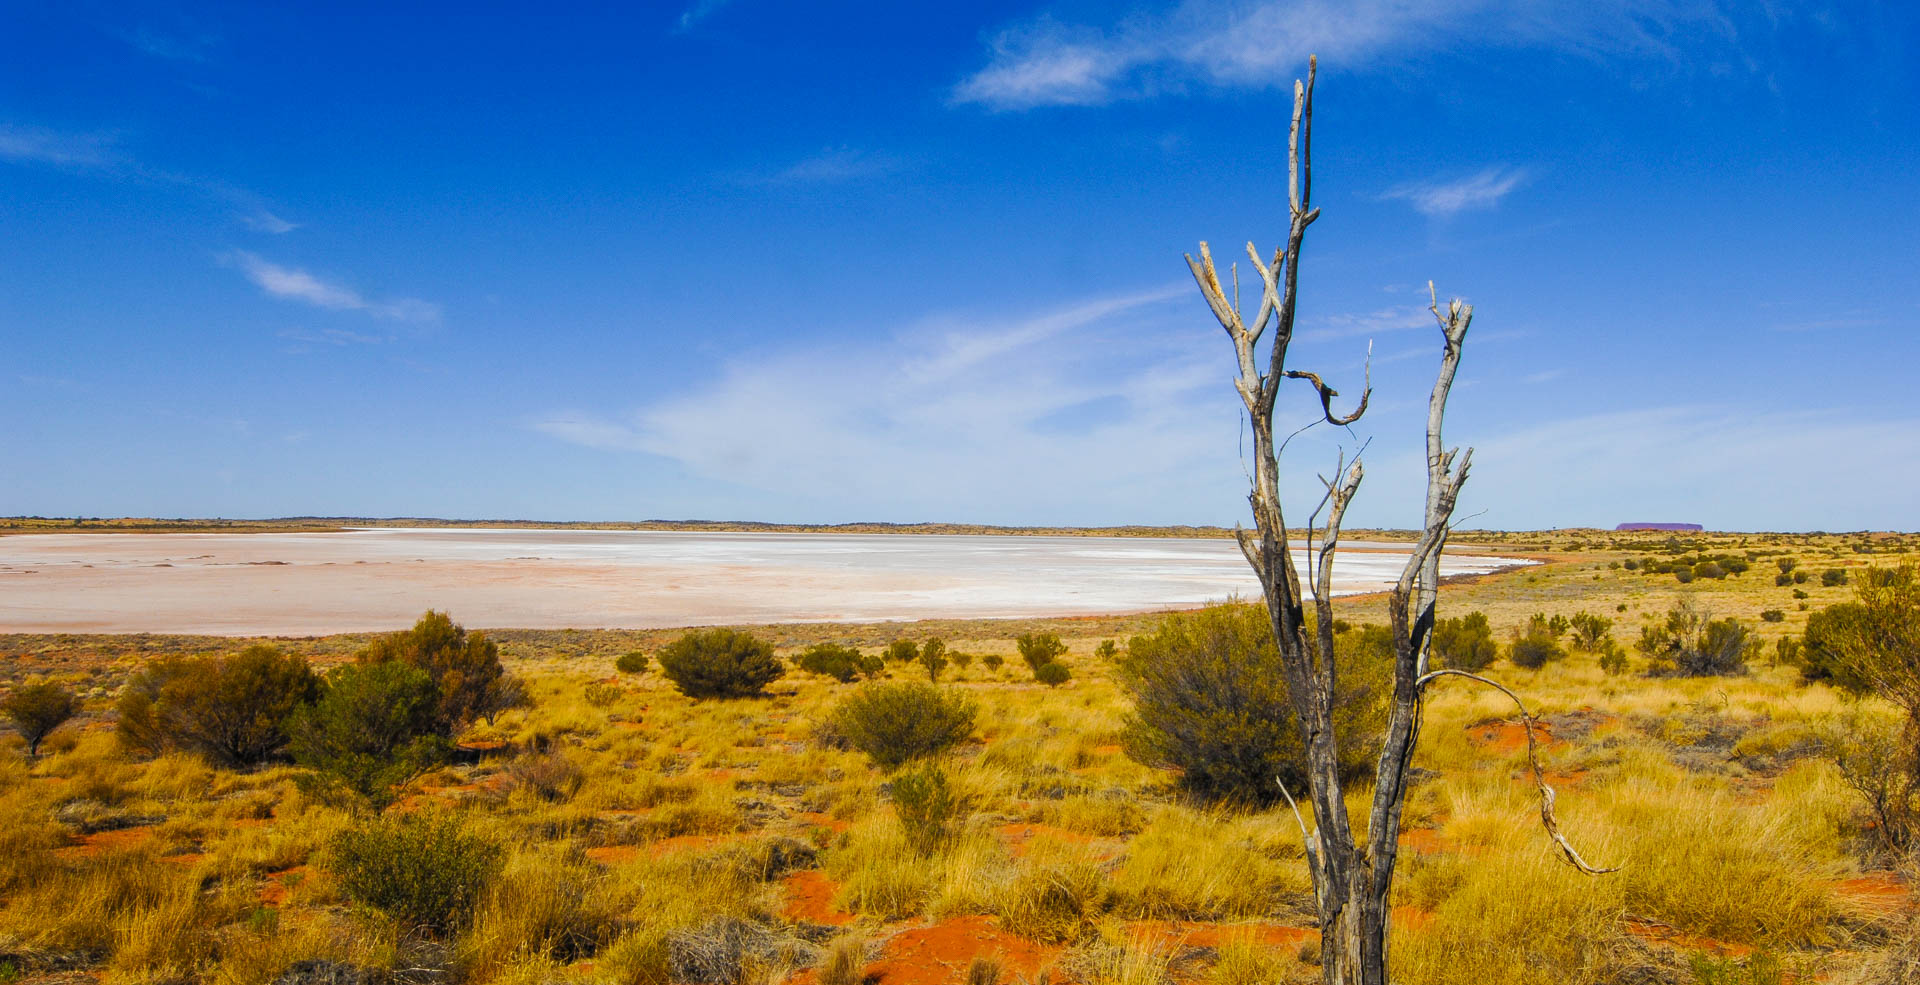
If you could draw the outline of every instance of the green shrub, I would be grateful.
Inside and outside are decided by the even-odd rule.
[[[1694,572],[1688,568],[1677,568],[1672,572],[1679,583],[1684,584],[1692,582],[1696,577]]]
[[[37,758],[39,746],[47,735],[73,717],[78,712],[78,702],[70,691],[52,681],[16,686],[0,702],[0,713],[13,723],[27,744],[29,758]]]
[[[1004,659],[1000,654],[994,653],[990,653],[981,658],[982,663],[989,671],[997,671],[1004,663]]]
[[[843,683],[851,682],[861,675],[872,677],[880,673],[883,668],[882,658],[864,654],[856,648],[834,643],[820,643],[808,647],[794,662],[804,672],[833,678]]]
[[[583,697],[591,706],[604,709],[610,707],[618,701],[625,693],[623,689],[617,685],[601,681],[594,681],[588,683],[583,690]]]
[[[1301,738],[1266,609],[1249,603],[1230,603],[1168,616],[1153,634],[1134,637],[1116,666],[1121,686],[1134,703],[1121,740],[1129,757],[1150,767],[1179,769],[1179,783],[1193,794],[1216,801],[1262,804],[1278,799],[1277,777],[1296,790],[1304,789],[1305,759]],[[1355,632],[1339,634],[1335,648],[1340,690],[1335,699],[1334,722],[1342,753],[1341,770],[1350,778],[1369,778],[1377,763],[1391,671],[1390,636],[1377,626]]]
[[[876,766],[891,770],[913,759],[938,754],[972,735],[976,710],[965,697],[927,683],[869,683],[842,701],[832,714],[831,728],[854,748],[866,754]]]
[[[1696,578],[1715,579],[1724,579],[1727,575],[1726,571],[1718,562],[1708,561],[1696,564],[1693,568],[1693,574]]]
[[[1537,669],[1549,662],[1565,657],[1565,651],[1551,635],[1535,632],[1528,632],[1515,636],[1509,647],[1509,660],[1516,666],[1528,669]]]
[[[419,814],[379,819],[340,832],[330,843],[325,862],[344,898],[376,910],[405,928],[445,933],[463,926],[503,867],[503,853],[499,845],[468,831],[459,815]]]
[[[1100,641],[1095,650],[1095,655],[1102,660],[1111,661],[1117,658],[1119,651],[1117,641],[1110,639]]]
[[[1809,572],[1803,569],[1793,571],[1792,579],[1795,585],[1804,584],[1811,580],[1811,576]]]
[[[1781,558],[1776,560],[1776,564],[1780,573],[1786,575],[1792,572],[1798,564],[1797,560],[1790,558]]]
[[[1783,610],[1777,609],[1768,609],[1762,611],[1760,615],[1762,620],[1766,622],[1775,623],[1783,622],[1785,618],[1785,614]]]
[[[962,651],[955,651],[948,654],[948,658],[954,665],[964,669],[970,666],[974,659],[972,654]]]
[[[1062,662],[1056,660],[1042,665],[1034,670],[1034,680],[1051,687],[1057,687],[1069,681],[1072,677],[1071,670]]]
[[[689,632],[656,654],[661,671],[685,695],[695,698],[733,698],[755,696],[763,693],[766,686],[784,674],[784,668],[770,645],[746,633],[723,628]]]
[[[1054,662],[1067,652],[1067,647],[1055,633],[1025,633],[1016,638],[1016,646],[1020,655],[1030,668],[1036,671],[1045,664]]]
[[[193,752],[217,766],[238,767],[258,764],[280,755],[288,744],[287,721],[301,705],[315,698],[320,684],[303,657],[285,654],[268,644],[254,644],[230,658],[175,658],[156,661],[130,680],[118,703],[120,736],[130,745],[154,755],[169,748]]]
[[[909,663],[919,660],[919,646],[911,640],[897,639],[890,642],[884,653],[885,661],[891,663]]]
[[[1628,658],[1624,648],[1616,641],[1609,638],[1605,643],[1599,658],[1599,665],[1604,672],[1610,675],[1616,675],[1623,674],[1628,668]]]
[[[318,700],[294,713],[289,723],[290,747],[294,760],[316,772],[310,784],[319,793],[347,792],[365,800],[378,809],[391,802],[393,790],[416,776],[447,761],[452,743],[438,731],[441,692],[423,670],[398,661],[339,666],[325,677]]]
[[[617,658],[615,664],[616,670],[622,673],[636,675],[644,673],[649,663],[649,658],[644,652],[636,650],[627,652]]]
[[[1848,584],[1848,574],[1845,569],[1837,568],[1831,568],[1823,571],[1821,575],[1821,584],[1826,587],[1842,586]]]
[[[1485,668],[1497,658],[1498,648],[1485,613],[1476,611],[1460,617],[1437,620],[1431,635],[1431,654],[1437,666],[1475,672]]]
[[[938,766],[928,765],[919,769],[899,775],[891,782],[891,793],[895,811],[911,845],[921,854],[930,854],[948,840],[960,812],[960,804],[944,772]]]
[[[922,646],[918,661],[927,672],[930,682],[937,682],[940,673],[948,664],[945,642],[941,639],[935,638],[926,641]]]
[[[1600,653],[1614,623],[1611,619],[1582,611],[1575,614],[1570,620],[1572,628],[1572,647],[1587,652]]]
[[[435,728],[440,735],[451,737],[498,709],[492,707],[500,692],[498,685],[504,672],[499,660],[498,646],[482,632],[469,633],[445,613],[428,610],[412,628],[378,638],[358,655],[358,663],[402,662],[425,672],[439,691]]]
[[[1783,572],[1775,576],[1774,583],[1776,587],[1785,586],[1792,584],[1792,576]]]
[[[1636,647],[1650,658],[1649,674],[1656,676],[1721,676],[1745,674],[1747,661],[1760,644],[1750,631],[1735,619],[1714,620],[1694,610],[1690,603],[1683,601],[1670,610],[1663,624],[1645,626]]]

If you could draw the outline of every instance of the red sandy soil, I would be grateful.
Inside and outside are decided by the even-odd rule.
[[[1117,744],[1103,744],[1092,747],[1091,751],[1097,754],[1110,756],[1118,754],[1122,752],[1122,747]]]
[[[1218,948],[1233,940],[1249,940],[1256,945],[1273,948],[1293,946],[1318,938],[1318,929],[1267,923],[1222,924],[1191,921],[1143,921],[1129,925],[1127,933],[1137,941],[1169,946]]]
[[[1431,828],[1404,829],[1400,834],[1399,843],[1401,850],[1421,854],[1458,853],[1461,847],[1442,837],[1437,829]]]
[[[885,942],[880,959],[867,967],[868,980],[884,985],[943,985],[964,981],[968,967],[974,956],[997,956],[1002,963],[1002,981],[1035,980],[1041,968],[1050,966],[1062,949],[1041,945],[1002,930],[991,917],[971,916],[902,931]]]
[[[1390,917],[1397,930],[1421,930],[1430,926],[1435,918],[1432,911],[1411,905],[1391,907]]]
[[[1860,877],[1841,881],[1835,884],[1835,892],[1843,906],[1875,915],[1888,915],[1911,909],[1920,905],[1913,892],[1895,873],[1877,872]]]
[[[1527,747],[1527,735],[1525,726],[1520,722],[1500,720],[1471,725],[1468,730],[1474,739],[1501,752],[1524,751]],[[1534,728],[1536,742],[1543,747],[1551,746],[1555,742],[1546,723],[1536,721]]]
[[[826,813],[801,811],[793,813],[793,817],[811,826],[826,828],[836,833],[846,832],[851,826],[851,822],[843,819],[836,818]]]
[[[1754,950],[1750,946],[1727,942],[1685,932],[1659,922],[1640,918],[1629,917],[1625,921],[1625,929],[1629,934],[1647,941],[1661,943],[1685,950],[1710,952],[1717,956],[1741,958],[1748,956]]]
[[[153,826],[137,826],[122,829],[100,832],[77,839],[73,844],[54,850],[56,856],[68,859],[95,857],[106,852],[136,847],[151,840],[156,830]]]
[[[1023,857],[1027,852],[1031,841],[1039,837],[1050,837],[1057,840],[1082,844],[1090,844],[1096,840],[1093,836],[1042,824],[1021,822],[998,826],[995,830],[998,835],[1007,845],[1013,857]]]
[[[277,907],[283,904],[290,894],[293,885],[305,879],[310,871],[308,866],[302,865],[267,874],[266,883],[259,892],[259,899],[264,904]]]
[[[852,915],[835,910],[831,904],[839,886],[817,870],[805,870],[792,873],[783,880],[787,900],[784,913],[791,920],[815,924],[842,925],[852,921]]]

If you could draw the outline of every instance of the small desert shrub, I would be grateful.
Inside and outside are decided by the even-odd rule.
[[[1067,652],[1067,648],[1056,633],[1024,633],[1016,639],[1016,646],[1020,655],[1030,668],[1037,672],[1040,667],[1057,660]]]
[[[796,666],[808,673],[830,677],[843,683],[848,683],[863,675],[870,677],[876,676],[883,668],[882,657],[863,654],[858,648],[832,643],[820,643],[808,647],[795,661]]]
[[[1759,649],[1759,640],[1742,624],[1731,618],[1715,620],[1695,610],[1690,603],[1684,601],[1670,610],[1663,624],[1645,626],[1636,645],[1651,661],[1648,673],[1655,676],[1701,677],[1745,674],[1748,658]]]
[[[623,696],[624,690],[616,685],[601,681],[594,681],[588,683],[583,690],[583,696],[590,706],[604,709],[612,706]]]
[[[1550,662],[1565,657],[1565,652],[1553,636],[1530,626],[1527,632],[1516,635],[1509,647],[1509,660],[1516,666],[1528,669],[1538,669]]]
[[[1785,614],[1783,610],[1777,609],[1769,609],[1761,611],[1760,616],[1763,622],[1776,623],[1783,622],[1785,618]]]
[[[927,640],[922,646],[918,661],[927,672],[930,682],[937,682],[940,673],[948,664],[946,645],[942,639],[935,638]]]
[[[964,669],[970,666],[974,659],[973,655],[964,651],[955,651],[948,654],[948,658],[954,665]]]
[[[78,703],[71,692],[56,683],[42,682],[17,686],[0,701],[0,714],[12,722],[27,744],[29,757],[38,757],[40,744],[49,733],[73,717],[78,709]]]
[[[1050,687],[1058,687],[1071,679],[1072,675],[1070,669],[1062,662],[1054,660],[1035,668],[1034,673],[1035,680]]]
[[[1616,641],[1608,639],[1598,661],[1600,668],[1609,675],[1619,675],[1625,673],[1629,666],[1628,659],[1625,649]]]
[[[544,800],[552,802],[563,801],[573,796],[585,783],[585,773],[562,752],[555,751],[517,758],[508,766],[508,774],[517,786]]]
[[[461,816],[453,814],[418,814],[379,819],[340,831],[329,845],[325,865],[335,878],[343,897],[378,911],[403,926],[443,933],[461,926],[501,871],[503,854],[498,844],[469,831]]]
[[[960,802],[945,773],[938,766],[928,765],[917,770],[900,774],[892,782],[891,786],[894,809],[909,842],[919,853],[929,854],[947,841],[961,812]]]
[[[1004,663],[1004,659],[1000,654],[994,653],[990,653],[981,658],[982,665],[991,671],[997,671]]]
[[[763,693],[766,686],[784,674],[784,668],[770,645],[747,633],[721,628],[690,632],[658,652],[657,659],[662,673],[685,695],[695,698],[731,698],[755,696]]]
[[[897,639],[890,642],[884,653],[885,661],[891,663],[909,663],[919,660],[919,646],[911,640]]]
[[[1695,574],[1691,569],[1685,568],[1679,568],[1672,571],[1678,583],[1685,584],[1692,582],[1695,578]]]
[[[866,754],[875,765],[890,770],[916,758],[937,754],[970,737],[974,727],[975,707],[964,696],[925,683],[875,683],[866,685],[842,701],[832,714],[832,729],[856,749]]]
[[[1152,635],[1134,637],[1116,666],[1122,687],[1134,704],[1121,740],[1128,755],[1145,766],[1180,769],[1180,783],[1190,792],[1209,799],[1263,804],[1280,798],[1276,778],[1303,790],[1305,755],[1266,609],[1253,604],[1231,603],[1168,616]],[[1339,635],[1336,650],[1340,688],[1335,700],[1334,724],[1342,752],[1341,771],[1353,779],[1369,776],[1378,757],[1385,717],[1390,645],[1384,629],[1373,627]]]
[[[420,774],[445,762],[451,749],[448,739],[438,732],[440,692],[426,673],[404,662],[391,662],[339,666],[326,677],[319,700],[298,710],[289,722],[290,748],[295,761],[316,771],[314,791],[345,790],[380,808],[390,802],[393,789]]]
[[[1600,653],[1603,648],[1603,642],[1609,635],[1614,620],[1582,611],[1575,614],[1570,620],[1572,628],[1572,647],[1590,653]]]
[[[1848,574],[1845,569],[1837,568],[1831,568],[1823,571],[1821,575],[1821,584],[1826,587],[1842,586],[1848,584]]]
[[[498,686],[504,672],[499,660],[497,644],[478,631],[470,634],[445,613],[429,610],[411,629],[379,637],[356,657],[363,664],[400,662],[426,672],[440,694],[435,711],[436,732],[451,738],[476,720],[487,717],[501,692]]]
[[[1774,583],[1775,587],[1781,587],[1793,584],[1791,575],[1783,572],[1775,576]]]
[[[1497,658],[1498,648],[1493,638],[1488,620],[1484,613],[1475,611],[1461,617],[1438,620],[1433,629],[1431,639],[1432,654],[1439,666],[1474,672],[1484,669]]]
[[[649,658],[644,652],[636,650],[624,653],[616,659],[615,666],[617,671],[621,673],[637,675],[645,672],[649,663]]]
[[[1723,579],[1727,576],[1727,572],[1718,562],[1708,561],[1697,564],[1693,567],[1693,573],[1696,578],[1713,579]]]
[[[256,644],[229,658],[179,658],[156,661],[130,681],[118,703],[120,735],[128,744],[154,755],[171,748],[197,753],[216,766],[237,767],[257,764],[279,755],[289,742],[285,724],[295,711],[318,692],[318,680],[303,657],[285,654],[272,645]]]
[[[1061,845],[1051,849],[1037,845],[1000,893],[996,908],[1003,927],[1011,933],[1043,942],[1068,941],[1082,933],[1100,913],[1108,897],[1108,876],[1101,862],[1086,847]]]
[[[1102,660],[1111,661],[1117,658],[1119,651],[1117,641],[1110,639],[1100,641],[1095,650],[1095,655]]]

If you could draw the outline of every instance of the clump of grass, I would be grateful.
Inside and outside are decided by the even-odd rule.
[[[1029,856],[1023,860],[1003,887],[995,906],[1002,925],[1010,932],[1041,941],[1063,941],[1073,939],[1101,913],[1108,900],[1107,874],[1099,859],[1084,847],[1036,839],[1031,846]]]
[[[380,819],[340,832],[330,844],[326,863],[345,897],[374,909],[404,925],[441,933],[462,926],[502,870],[502,851],[495,842],[470,830],[466,820],[457,814],[423,814]]]

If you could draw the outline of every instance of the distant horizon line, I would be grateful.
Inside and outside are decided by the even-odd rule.
[[[606,520],[550,520],[413,516],[368,516],[299,514],[267,517],[51,517],[35,515],[0,516],[0,535],[42,532],[206,532],[213,529],[244,532],[335,532],[354,526],[379,527],[646,530],[704,530],[720,532],[877,533],[1151,536],[1214,538],[1232,537],[1235,528],[1213,524],[1163,524],[1137,523],[1102,525],[1003,524],[939,521],[878,521],[810,522],[688,519]],[[1626,530],[1596,525],[1517,529],[1461,528],[1454,535],[1577,533],[1616,536],[1623,534],[1693,534],[1715,536],[1901,536],[1920,532],[1870,529],[1842,530]],[[1343,529],[1342,533],[1414,533],[1412,527],[1366,526]],[[1306,527],[1289,527],[1290,531],[1305,533]]]

